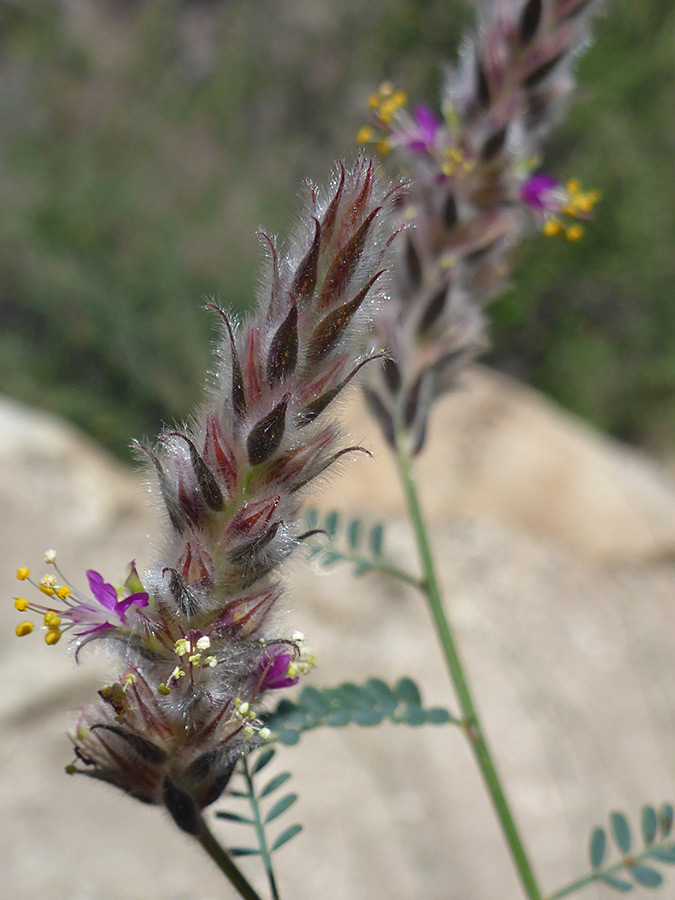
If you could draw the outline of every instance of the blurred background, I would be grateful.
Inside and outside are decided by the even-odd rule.
[[[454,57],[460,35],[473,19],[469,3],[425,0],[340,0],[0,0],[0,389],[4,394],[65,416],[127,461],[129,437],[156,434],[160,422],[185,416],[197,397],[209,360],[212,321],[200,308],[207,296],[241,309],[253,302],[261,253],[256,228],[286,235],[303,178],[324,180],[335,157],[352,156],[368,93],[386,77],[405,87],[413,102],[437,100],[442,64]],[[579,245],[535,237],[520,253],[512,289],[495,304],[491,364],[530,383],[613,436],[661,452],[675,441],[675,306],[673,302],[675,214],[675,8],[670,0],[615,0],[594,30],[595,42],[580,61],[578,97],[550,152],[547,167],[563,180],[575,174],[604,194],[596,219]]]

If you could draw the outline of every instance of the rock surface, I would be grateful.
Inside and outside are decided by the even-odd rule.
[[[672,559],[675,537],[675,493],[653,463],[595,434],[525,387],[477,369],[461,393],[439,405],[419,472],[446,599],[498,764],[546,892],[585,872],[588,829],[618,807],[638,821],[640,803],[673,800],[675,783],[675,642]],[[153,518],[141,482],[66,424],[5,401],[0,404],[0,497],[3,561],[0,583],[7,601],[0,611],[0,809],[0,868],[5,900],[211,900],[232,895],[208,860],[155,809],[144,807],[102,785],[62,774],[71,754],[64,733],[70,710],[89,701],[105,674],[105,659],[90,658],[80,667],[34,637],[19,641],[12,634],[18,616],[8,599],[18,594],[13,572],[20,563],[41,570],[41,550],[56,545],[63,569],[76,581],[91,566],[113,580],[131,558],[146,563]],[[282,896],[342,900],[515,900],[522,896],[462,735],[452,728],[383,728],[316,731],[278,755],[278,765],[291,769],[299,802],[279,823],[305,822],[305,831],[276,857]],[[373,574],[355,580],[342,565],[323,572],[299,558],[290,568],[291,623],[309,636],[321,662],[311,682],[319,686],[378,675],[392,682],[405,673],[417,679],[427,703],[455,708],[422,602],[412,589]],[[321,493],[321,505],[362,512],[375,507],[386,521],[386,552],[402,567],[416,568],[396,484],[385,450],[349,466]],[[356,398],[346,408],[353,437],[373,448],[377,441]],[[244,840],[237,824],[217,823],[219,836],[236,844]],[[242,861],[264,896],[268,894],[255,862]],[[591,887],[584,897],[610,897]]]

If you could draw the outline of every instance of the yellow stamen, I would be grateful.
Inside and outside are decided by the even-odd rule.
[[[259,736],[262,740],[266,741],[271,738],[271,732],[268,727],[264,727],[259,730]]]
[[[21,597],[16,599],[14,602],[14,608],[21,612],[28,610],[29,605],[26,599]]]
[[[374,138],[375,134],[373,128],[367,125],[360,128],[356,136],[357,143],[361,145],[367,144],[371,142]]]
[[[386,81],[382,82],[379,88],[379,92],[380,98],[384,98],[389,97],[393,94],[394,90],[393,82]]]
[[[567,181],[566,186],[567,190],[572,194],[578,193],[581,189],[582,185],[580,179],[576,178],[572,178]]]
[[[16,626],[15,632],[18,637],[22,637],[27,635],[31,633],[34,629],[33,623],[29,621],[25,621]]]
[[[168,686],[163,683],[161,683],[157,686],[157,692],[164,696],[170,694],[170,690]]]
[[[209,648],[211,644],[211,641],[208,635],[204,635],[196,641],[196,647],[198,650],[203,651]]]
[[[59,599],[64,600],[72,593],[71,589],[67,586],[64,585],[59,587],[56,591],[56,595],[57,595]]]
[[[288,666],[287,673],[286,671],[286,676],[290,678],[294,678],[298,677],[299,673],[299,669],[296,663],[291,662]]]
[[[50,646],[55,645],[60,640],[61,636],[61,629],[54,627],[50,627],[46,633],[44,639],[46,644]]]
[[[134,673],[130,672],[125,675],[124,682],[126,687],[127,686],[137,683],[137,677]]]
[[[47,549],[49,550],[45,551],[44,558],[45,563],[50,564],[55,563],[56,557],[56,551],[52,549]]]
[[[549,219],[551,220],[546,221],[543,227],[543,232],[545,236],[549,237],[553,237],[557,236],[561,234],[563,230],[562,226],[558,220],[554,219]]]
[[[582,238],[584,233],[584,229],[582,225],[578,224],[573,224],[566,229],[566,239],[572,242],[577,242]]]
[[[242,732],[244,736],[250,738],[254,736],[256,732],[255,727],[254,729],[251,725],[247,725],[243,727]]]
[[[392,147],[391,142],[387,139],[382,139],[377,142],[375,146],[377,152],[381,155],[387,155],[391,151]]]
[[[55,588],[47,587],[45,586],[40,584],[38,586],[41,592],[48,596],[52,596],[57,592],[53,589]]]
[[[189,663],[193,665],[197,665],[201,659],[201,655],[202,654],[198,653],[190,656],[188,658]]]
[[[54,589],[56,585],[56,580],[54,576],[50,574],[45,574],[40,580],[40,585],[44,587]]]
[[[180,678],[185,676],[185,671],[178,666],[176,666],[170,676],[170,680],[177,680]]]
[[[368,99],[367,104],[370,109],[378,109],[380,102],[380,97],[378,93],[372,93]]]
[[[215,656],[209,656],[205,658],[205,665],[206,665],[213,668],[217,665],[217,660]]]
[[[182,638],[176,641],[174,645],[174,650],[177,655],[182,657],[187,654],[191,651],[191,645],[186,639]]]
[[[58,615],[55,610],[48,610],[44,616],[44,624],[50,627],[54,628],[58,627],[61,623],[61,619]]]
[[[17,579],[21,581],[28,579],[30,575],[30,569],[26,567],[21,567],[17,570],[16,575]]]

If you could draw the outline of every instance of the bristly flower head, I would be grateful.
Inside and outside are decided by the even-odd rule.
[[[573,88],[572,67],[577,52],[586,39],[589,20],[600,0],[492,0],[485,10],[478,36],[464,45],[459,67],[448,75],[440,113],[420,104],[409,111],[405,93],[386,82],[369,99],[370,121],[359,130],[358,141],[391,158],[411,183],[399,206],[399,221],[409,227],[399,243],[392,300],[375,318],[375,345],[385,347],[390,357],[366,390],[367,401],[392,447],[402,440],[416,453],[423,446],[429,409],[435,397],[452,388],[467,362],[486,346],[483,308],[503,287],[510,268],[509,250],[535,226],[549,236],[560,234],[575,242],[584,234],[580,219],[588,218],[600,195],[595,191],[584,191],[576,178],[565,185],[546,173],[537,172],[544,137],[560,118]]]
[[[371,163],[361,160],[349,172],[341,164],[329,191],[310,189],[309,208],[287,254],[280,258],[273,240],[263,235],[269,249],[269,271],[257,311],[238,325],[214,304],[223,335],[209,396],[185,428],[165,431],[154,448],[139,445],[165,511],[164,549],[159,560],[140,577],[133,563],[124,586],[116,589],[91,569],[87,574],[90,596],[75,590],[63,576],[46,576],[35,586],[43,595],[38,604],[17,597],[15,607],[43,615],[48,644],[68,630],[78,651],[92,642],[120,650],[122,673],[81,716],[72,738],[77,759],[68,769],[115,784],[143,801],[164,804],[182,829],[197,834],[201,809],[219,797],[238,758],[270,736],[257,715],[264,692],[291,686],[316,663],[297,631],[288,636],[274,613],[283,591],[274,569],[299,545],[298,516],[302,489],[344,454],[361,448],[341,447],[339,428],[330,414],[330,404],[365,363],[374,358],[362,353],[362,338],[380,301],[393,220],[390,209],[397,192],[385,193],[376,182]],[[34,630],[30,621],[16,628],[20,637]],[[30,572],[22,567],[16,577],[30,581]],[[54,552],[44,559],[55,566]]]

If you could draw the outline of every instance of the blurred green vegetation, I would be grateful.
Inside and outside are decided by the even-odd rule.
[[[260,252],[257,227],[285,234],[294,214],[301,179],[324,180],[334,158],[354,155],[354,138],[370,90],[386,77],[402,84],[416,101],[437,97],[440,64],[454,56],[460,34],[472,19],[466,4],[425,0],[233,0],[0,0],[0,391],[66,416],[124,457],[130,437],[156,433],[161,422],[185,417],[197,398],[210,361],[211,319],[201,308],[207,297],[243,309],[254,301]],[[672,172],[675,135],[675,13],[671,0],[615,0],[580,67],[581,90],[575,107],[553,146],[548,168],[565,178],[574,173],[604,193],[597,220],[579,245],[537,238],[521,252],[512,290],[495,304],[492,362],[528,380],[611,433],[638,442],[669,444],[675,437],[675,308],[670,297],[675,273],[675,181]]]

